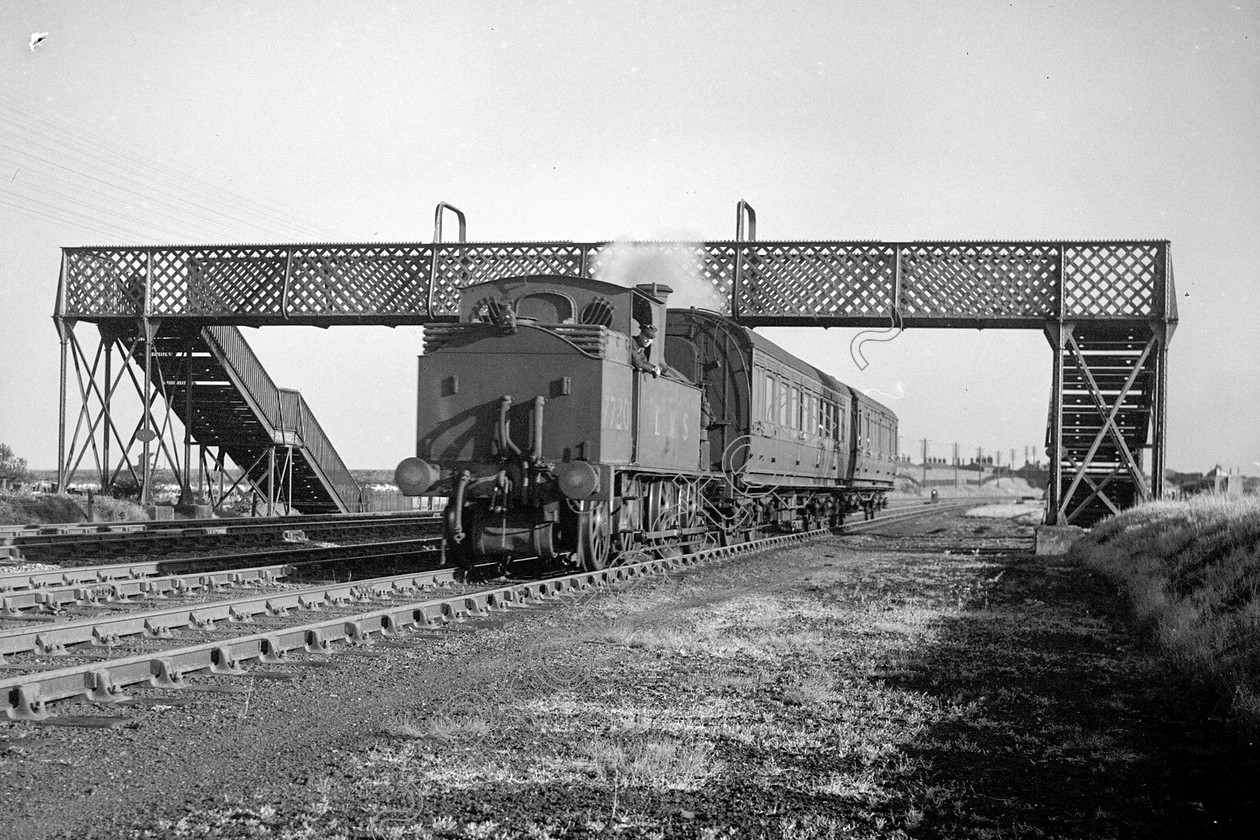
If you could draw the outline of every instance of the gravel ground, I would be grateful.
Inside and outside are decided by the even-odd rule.
[[[940,514],[916,525],[886,525],[876,534],[838,537],[646,581],[616,593],[588,592],[574,608],[528,607],[329,660],[327,667],[271,666],[272,677],[201,678],[201,684],[235,684],[236,694],[141,692],[150,699],[177,698],[148,708],[78,706],[66,710],[110,720],[114,728],[76,728],[0,723],[0,838],[437,837],[1194,837],[1235,835],[1255,812],[1255,754],[1248,736],[1213,716],[1211,698],[1180,682],[1147,654],[1111,590],[1082,569],[1027,555],[1032,528],[1017,519]]]

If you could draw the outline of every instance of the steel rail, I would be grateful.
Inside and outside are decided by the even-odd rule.
[[[29,571],[0,576],[0,595],[9,592],[55,586],[70,586],[110,582],[120,580],[141,579],[172,572],[182,567],[192,568],[209,564],[231,564],[221,571],[258,564],[260,560],[287,561],[287,565],[300,566],[363,558],[383,550],[398,554],[409,548],[422,549],[440,541],[442,537],[433,536],[400,540],[321,547],[311,547],[298,542],[291,548],[275,549],[237,554],[196,557],[93,566],[73,567],[39,571]],[[306,559],[314,555],[319,555],[318,559]]]
[[[28,559],[90,549],[98,551],[153,550],[148,546],[159,545],[164,550],[173,550],[183,545],[201,545],[263,538],[297,529],[309,534],[342,535],[346,532],[393,530],[406,527],[430,525],[438,520],[431,514],[388,514],[368,515],[310,516],[277,517],[261,521],[251,521],[216,519],[152,523],[93,523],[0,529],[0,544],[12,547]]]
[[[133,599],[162,597],[170,593],[182,594],[196,591],[267,584],[289,576],[296,568],[290,564],[275,565],[161,576],[95,581],[62,586],[49,586],[9,591],[0,590],[0,616],[13,616],[32,609],[56,610],[67,605],[128,601]]]
[[[245,663],[284,664],[290,653],[331,654],[345,647],[369,645],[378,638],[387,638],[422,629],[433,628],[516,605],[532,605],[551,597],[655,574],[690,565],[776,547],[809,538],[835,534],[829,529],[766,538],[741,544],[708,549],[675,558],[656,559],[536,581],[510,584],[446,597],[398,605],[356,615],[331,618],[298,626],[101,662],[95,662],[0,680],[0,710],[10,720],[31,720],[49,717],[48,704],[76,697],[99,703],[117,703],[130,699],[124,690],[130,686],[176,688],[187,686],[186,678],[191,674],[245,675]],[[928,505],[914,511],[845,526],[842,534],[976,504]]]
[[[128,637],[168,638],[175,629],[208,630],[220,621],[246,622],[261,614],[283,615],[296,610],[313,610],[411,593],[425,588],[455,583],[455,573],[452,568],[376,578],[350,583],[311,586],[285,592],[230,599],[191,606],[183,605],[166,609],[138,611],[119,615],[96,617],[38,627],[0,630],[0,663],[7,656],[23,653],[63,655],[69,646],[84,644],[107,646],[115,644]]]
[[[250,518],[218,517],[209,518],[105,522],[84,522],[0,527],[0,537],[26,538],[104,534],[156,533],[228,528],[238,530],[254,529],[283,530],[295,525],[305,527],[332,525],[376,524],[393,520],[405,522],[431,520],[439,517],[432,513],[407,511],[366,514],[294,515]]]
[[[948,512],[993,504],[1000,500],[986,499],[980,500],[969,500],[965,502],[931,504],[926,502],[920,507],[915,507],[911,509],[900,509],[875,519],[841,525],[836,530],[841,535],[871,528],[881,525],[895,523],[920,517],[933,513]]]

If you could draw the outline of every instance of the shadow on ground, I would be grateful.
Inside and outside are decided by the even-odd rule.
[[[944,620],[930,649],[910,652],[875,676],[887,685],[963,704],[966,715],[931,727],[903,750],[933,784],[906,790],[901,808],[923,812],[914,837],[1163,837],[1172,838],[1250,836],[1256,823],[1258,767],[1253,735],[1231,728],[1213,696],[1177,677],[1150,654],[1122,615],[1119,601],[1103,580],[1081,569],[1026,556],[1012,560],[998,576],[986,572],[963,616]]]

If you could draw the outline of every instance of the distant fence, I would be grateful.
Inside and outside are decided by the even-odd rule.
[[[992,475],[972,477],[961,473],[957,480],[950,478],[930,478],[925,481],[918,476],[902,473],[898,473],[895,478],[908,483],[916,488],[930,487],[978,486],[996,481],[996,477]]]
[[[360,510],[364,512],[391,512],[406,511],[439,512],[445,507],[446,502],[445,498],[417,497],[404,496],[396,487],[375,485],[361,487],[360,495],[361,501]]]

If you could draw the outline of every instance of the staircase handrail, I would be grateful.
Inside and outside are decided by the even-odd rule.
[[[271,427],[272,437],[278,432],[294,445],[302,447],[319,470],[330,489],[338,495],[347,511],[357,511],[360,506],[360,487],[335,449],[299,391],[277,386],[263,367],[261,362],[236,327],[210,326],[203,331],[214,341],[225,360],[239,378],[246,396],[257,405]]]
[[[317,464],[327,482],[332,486],[348,510],[353,512],[359,510],[361,490],[360,486],[330,441],[301,393],[292,389],[280,389],[281,399],[286,401],[295,397],[297,413],[295,426],[303,447],[312,461]]]
[[[280,401],[280,389],[271,378],[256,355],[247,343],[238,328],[226,326],[209,326],[202,332],[213,339],[231,368],[239,377],[245,393],[259,408],[272,427],[271,431],[296,431],[296,425],[292,423],[286,426]]]

